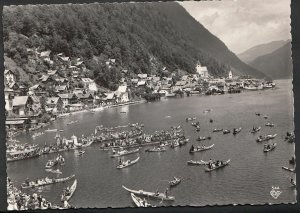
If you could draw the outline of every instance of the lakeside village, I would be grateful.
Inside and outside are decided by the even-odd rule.
[[[87,73],[88,71],[83,61],[79,58],[72,58],[64,56],[63,54],[51,55],[51,51],[46,51],[40,52],[36,50],[28,49],[29,59],[32,63],[47,63],[51,69],[39,74],[39,84],[25,86],[20,83],[19,74],[14,71],[7,69],[5,71],[5,93],[6,125],[8,136],[17,134],[22,131],[33,131],[45,126],[59,117],[70,115],[72,113],[85,110],[92,112],[108,107],[158,100],[162,97],[170,98],[197,95],[209,95],[229,93],[239,93],[243,90],[256,90],[276,87],[274,83],[252,78],[244,78],[234,76],[230,70],[227,78],[214,78],[208,74],[208,68],[203,66],[198,62],[196,66],[196,73],[188,75],[179,75],[168,72],[166,68],[162,69],[163,76],[144,74],[131,75],[128,70],[122,70],[122,77],[116,91],[111,91],[96,84],[94,80],[88,77]],[[116,59],[110,59],[106,61],[106,66],[110,69],[117,65]]]
[[[47,129],[43,132],[32,135],[33,138],[41,135],[45,132],[55,132],[56,135],[52,142],[48,141],[43,145],[20,143],[14,138],[15,132],[35,130],[42,123],[46,124],[57,118],[77,111],[88,110],[92,112],[105,107],[115,106],[148,100],[152,101],[152,96],[169,98],[179,96],[224,94],[225,93],[238,93],[244,90],[258,90],[276,87],[274,83],[256,79],[242,79],[229,73],[227,78],[217,79],[209,76],[207,68],[198,63],[196,67],[197,73],[192,75],[184,75],[175,83],[172,76],[166,77],[149,76],[145,74],[139,74],[134,78],[129,78],[125,75],[116,91],[99,92],[98,87],[94,81],[81,74],[83,61],[75,65],[71,65],[73,71],[79,71],[71,77],[82,82],[83,87],[70,89],[68,80],[58,75],[55,70],[48,71],[39,84],[32,86],[27,89],[17,84],[14,72],[10,70],[5,70],[6,86],[5,91],[7,118],[6,122],[7,130],[7,148],[6,152],[7,162],[11,162],[33,158],[52,153],[58,154],[53,158],[48,160],[44,168],[46,172],[56,175],[64,174],[59,168],[63,167],[66,163],[62,155],[63,152],[74,151],[74,154],[80,156],[85,154],[85,148],[98,143],[100,151],[106,152],[113,158],[118,158],[116,169],[127,168],[139,163],[141,150],[148,153],[167,152],[190,144],[188,155],[192,155],[219,147],[214,144],[208,145],[197,145],[198,142],[211,140],[212,136],[198,136],[196,141],[191,141],[181,126],[174,126],[165,130],[158,130],[151,134],[144,131],[144,125],[139,123],[112,127],[96,126],[92,134],[79,137],[73,136],[69,139],[59,135],[64,130],[52,129]],[[68,203],[75,191],[78,183],[74,173],[61,178],[47,177],[34,180],[25,179],[20,187],[15,185],[12,180],[8,177],[7,192],[8,210],[44,209],[55,208],[63,209],[73,207]],[[168,182],[168,186],[165,192],[152,192],[130,189],[123,185],[124,190],[129,192],[134,203],[139,207],[146,207],[153,206],[140,197],[149,197],[155,199],[167,201],[174,201],[176,197],[169,195],[169,188],[179,185],[182,180],[176,176]],[[74,183],[63,190],[61,197],[62,205],[55,205],[36,193],[30,195],[26,193],[26,189],[33,189],[64,182],[68,182],[74,178]],[[230,159],[223,160],[205,159],[199,161],[191,160],[187,161],[187,165],[205,166],[205,172],[210,172],[225,167],[230,164]],[[273,135],[259,135],[256,139],[258,146],[263,142],[262,152],[270,152],[277,148],[277,143],[271,142],[278,134]],[[268,116],[255,112],[254,116],[261,117],[261,126],[249,126],[249,134],[257,135],[263,127],[276,129],[275,125],[268,120]],[[228,129],[211,129],[212,134],[232,135],[234,137],[242,131],[247,131],[238,126],[232,130]],[[184,120],[188,123],[191,122],[190,128],[195,128],[195,134],[200,133],[200,123],[196,117],[188,117]],[[148,90],[148,96],[141,96],[137,98],[131,98],[130,92],[138,88],[144,88],[144,91]],[[295,173],[295,156],[288,160],[290,166],[282,168],[288,172]],[[45,80],[51,82],[55,85],[55,96],[49,94],[46,88]],[[287,142],[294,143],[295,138],[293,132],[287,132],[284,137]],[[122,157],[129,155],[138,155],[134,160],[123,159]],[[296,185],[295,178],[291,176],[290,183],[294,188]],[[113,66],[115,60],[109,60],[107,66]],[[202,113],[212,113],[212,109],[207,109]],[[69,58],[63,57],[64,61],[71,63]],[[66,125],[70,125],[79,121],[73,121]],[[209,122],[213,125],[214,121],[210,118]],[[42,97],[47,97],[41,102]],[[61,86],[65,90],[60,90]]]

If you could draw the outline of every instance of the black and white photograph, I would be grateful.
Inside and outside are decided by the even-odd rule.
[[[220,205],[250,205],[297,204],[293,79],[291,21],[291,0],[221,0],[223,1],[139,2],[68,4],[49,4],[7,5],[3,7],[4,81],[5,110],[7,193],[7,210],[63,209],[76,208],[122,208],[186,206],[198,207]]]

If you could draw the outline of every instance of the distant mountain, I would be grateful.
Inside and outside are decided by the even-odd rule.
[[[186,36],[199,51],[205,52],[217,59],[221,62],[231,66],[233,71],[233,73],[241,75],[249,75],[260,78],[266,77],[259,71],[254,69],[240,60],[234,53],[230,51],[224,43],[219,39],[208,31],[202,24],[197,21],[182,7],[177,4],[171,3],[173,2],[169,2],[164,4],[158,5],[157,9],[166,15],[173,23],[176,28],[182,32],[185,32]]]
[[[58,69],[55,64],[46,64],[42,62],[34,63],[29,59],[28,49],[36,49],[40,51],[51,50],[51,59],[60,53],[72,58],[82,58],[90,71],[88,77],[94,79],[99,85],[112,89],[116,89],[122,74],[122,69],[128,69],[131,74],[146,73],[158,73],[164,66],[171,72],[178,70],[183,70],[189,73],[194,73],[196,64],[198,60],[207,67],[211,75],[218,76],[227,76],[229,69],[238,74],[245,75],[251,75],[255,77],[265,77],[263,74],[243,62],[227,48],[225,44],[194,19],[181,5],[175,2],[161,3],[139,3],[109,4],[55,5],[17,6],[3,7],[3,31],[5,55],[14,62],[22,70],[29,75],[30,83],[35,83],[35,77],[50,69]],[[109,58],[116,59],[117,66],[112,69],[108,69],[105,63]]]
[[[273,79],[281,79],[292,78],[292,69],[291,48],[291,42],[288,42],[283,46],[273,52],[259,57],[250,63],[251,66],[262,72]]]
[[[253,47],[247,50],[242,53],[238,54],[238,57],[244,62],[249,64],[251,62],[257,58],[257,57],[268,54],[276,50],[284,45],[289,41],[280,40],[278,41],[273,41],[265,44],[261,44]]]

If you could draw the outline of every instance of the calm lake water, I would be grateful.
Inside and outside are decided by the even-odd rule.
[[[197,206],[209,205],[242,204],[289,203],[296,201],[296,190],[290,186],[289,178],[293,174],[280,168],[289,165],[288,161],[294,154],[294,144],[288,143],[284,141],[285,132],[294,130],[293,117],[293,101],[291,80],[276,81],[278,88],[264,91],[255,91],[215,96],[197,96],[175,99],[166,99],[160,102],[142,104],[105,109],[94,114],[88,112],[75,114],[67,118],[58,119],[49,128],[64,129],[63,136],[70,138],[73,134],[77,136],[92,134],[96,125],[102,125],[109,127],[139,122],[145,125],[144,132],[149,133],[162,129],[168,129],[172,126],[181,125],[190,141],[188,145],[174,149],[168,148],[166,153],[150,153],[144,152],[144,147],[140,152],[141,159],[137,164],[121,170],[115,169],[119,159],[111,159],[108,152],[99,150],[100,144],[94,144],[86,148],[84,156],[77,156],[76,151],[72,151],[61,153],[66,160],[66,165],[60,168],[63,173],[61,177],[75,174],[78,181],[77,189],[70,201],[71,205],[78,207],[123,207],[134,206],[130,194],[122,188],[122,184],[133,189],[143,189],[147,191],[165,190],[173,176],[182,177],[182,182],[177,186],[171,189],[169,194],[175,196],[176,200],[172,202],[164,202],[148,199],[152,205]],[[8,175],[18,187],[26,178],[32,179],[56,176],[55,174],[46,173],[44,169],[47,160],[54,158],[57,154],[49,154],[37,158],[8,163],[7,168]],[[56,184],[38,189],[30,189],[29,192],[37,191],[54,203],[60,204],[60,197],[64,187],[72,185],[73,181]],[[187,166],[187,160],[207,160],[211,158],[223,160],[231,159],[230,165],[210,173],[205,172],[203,166]],[[278,144],[275,150],[268,153],[263,153],[263,143],[256,143],[255,140],[259,134],[275,134],[279,134],[273,141]],[[17,138],[23,142],[40,144],[53,143],[55,133],[47,133],[33,141],[31,134],[21,136]],[[201,153],[189,154],[191,144],[215,145],[213,149]],[[214,128],[232,129],[236,127],[243,127],[241,133],[235,136],[231,134],[211,133]],[[185,117],[197,117],[201,127],[201,131],[197,132],[190,122],[185,121]],[[276,200],[269,195],[273,185],[280,187],[281,195]],[[262,126],[262,130],[255,135],[248,132],[254,126]],[[213,138],[209,141],[196,142],[197,136],[209,136]],[[268,120],[255,115],[255,111],[269,116]],[[268,121],[275,124],[274,128],[264,126]],[[132,160],[138,156],[134,154],[123,158]],[[73,120],[80,122],[70,125],[65,124]],[[202,113],[206,109],[212,109],[211,113]],[[214,123],[208,122],[212,118]],[[124,110],[128,113],[119,113]]]

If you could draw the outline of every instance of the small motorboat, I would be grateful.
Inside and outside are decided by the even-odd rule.
[[[278,135],[276,134],[272,135],[260,136],[256,139],[257,142],[261,142],[266,141],[273,139]]]
[[[176,177],[174,177],[174,179],[169,182],[170,187],[173,187],[177,185],[181,182],[181,179]]]
[[[259,113],[255,113],[255,115],[260,116],[262,114]]]
[[[268,116],[266,115],[262,116],[265,118],[263,119],[268,119]]]
[[[211,120],[208,122],[213,123],[213,119],[209,119]]]

